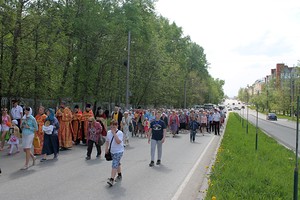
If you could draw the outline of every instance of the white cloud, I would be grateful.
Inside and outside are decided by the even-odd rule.
[[[157,11],[163,16],[176,23],[178,26],[182,27],[185,35],[189,35],[193,41],[197,43],[204,48],[208,61],[211,65],[209,72],[215,78],[219,78],[225,80],[224,90],[227,95],[232,96],[237,95],[238,89],[247,85],[270,74],[271,68],[275,68],[277,63],[284,63],[290,66],[296,65],[298,60],[300,60],[300,1],[296,0],[250,0],[252,1],[230,0],[225,1],[219,0],[159,0],[157,3]]]

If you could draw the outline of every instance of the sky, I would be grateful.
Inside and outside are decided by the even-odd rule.
[[[225,80],[224,91],[226,96],[233,97],[238,95],[238,90],[252,84],[257,80],[262,79],[271,73],[271,69],[276,68],[276,63],[283,63],[291,67],[296,66],[300,61],[300,0],[205,0],[157,0],[156,7],[157,14],[169,19],[170,23],[175,22],[178,27],[182,27],[184,36],[190,36],[192,41],[203,47],[208,63],[210,63],[208,70],[212,77]]]

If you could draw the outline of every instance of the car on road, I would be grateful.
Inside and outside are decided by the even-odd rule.
[[[236,106],[232,109],[235,110],[242,110],[237,106]]]
[[[268,113],[267,118],[267,120],[272,120],[277,121],[277,115],[274,113]]]

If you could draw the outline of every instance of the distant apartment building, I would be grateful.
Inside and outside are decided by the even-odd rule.
[[[276,64],[276,69],[271,69],[271,75],[266,77],[266,83],[270,83],[268,82],[272,79],[274,80],[275,78],[276,88],[280,88],[282,87],[284,82],[288,81],[291,82],[294,78],[298,77],[298,71],[296,67],[289,67],[283,63],[280,63]]]
[[[261,94],[262,91],[265,86],[270,84],[272,82],[270,81],[275,81],[275,86],[277,89],[282,88],[284,84],[289,87],[289,88],[294,89],[294,82],[296,86],[296,79],[300,78],[300,68],[298,67],[288,67],[286,64],[282,63],[277,63],[275,69],[271,69],[271,75],[267,75],[265,78],[256,80],[252,85],[253,86],[248,87],[247,86],[249,95],[254,95]]]
[[[257,95],[255,94],[260,94],[262,91],[262,89],[265,83],[265,81],[261,79],[257,80],[256,80],[254,84],[252,86],[252,94]]]

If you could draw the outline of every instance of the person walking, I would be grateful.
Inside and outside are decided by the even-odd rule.
[[[183,130],[186,129],[186,116],[184,112],[182,111],[180,111],[179,117],[179,121],[180,125],[179,130]]]
[[[18,121],[16,120],[12,120],[12,126],[10,130],[13,130],[11,131],[10,132],[10,137],[7,143],[10,145],[10,150],[8,154],[8,155],[12,155],[13,153],[14,146],[16,146],[16,151],[17,149],[16,153],[17,153],[21,152],[19,150],[19,145],[20,131],[18,126],[16,125],[18,125]]]
[[[207,117],[205,112],[201,111],[200,114],[200,131],[203,135],[204,137],[204,131],[206,130],[207,126]]]
[[[88,132],[88,120],[92,117],[94,117],[94,114],[91,108],[92,106],[92,105],[88,103],[87,105],[86,103],[85,110],[82,114],[81,119],[81,134],[79,136],[79,141],[78,145],[80,142],[81,139],[83,145],[87,145],[86,140]]]
[[[120,111],[120,107],[117,105],[115,105],[115,108],[111,116],[111,118],[117,121],[118,123],[118,128],[120,131],[121,127],[121,123],[123,116],[122,112]]]
[[[122,127],[121,125],[124,135],[124,146],[130,145],[129,144],[129,139],[130,135],[129,126],[132,126],[131,118],[129,117],[129,113],[130,112],[126,111],[125,110],[124,115],[122,119]]]
[[[101,148],[99,142],[100,135],[102,132],[102,127],[100,123],[96,121],[94,117],[91,117],[88,122],[89,122],[88,128],[87,141],[87,155],[86,160],[90,160],[91,158],[92,148],[93,150],[93,146],[94,142],[97,150],[97,153],[96,158],[99,158],[101,154]]]
[[[160,119],[163,120],[166,126],[167,129],[168,123],[168,117],[166,113],[162,113],[162,115]]]
[[[190,135],[190,142],[195,142],[195,138],[197,131],[197,130],[199,126],[199,124],[195,118],[194,114],[193,117],[192,115],[189,123]]]
[[[102,110],[100,106],[99,108],[98,106],[97,111],[95,115],[96,121],[100,123],[102,126],[103,129],[104,127],[106,131],[107,129],[107,116],[103,109]]]
[[[44,133],[42,129],[43,126],[47,117],[47,115],[45,113],[45,108],[42,106],[40,106],[38,110],[38,114],[35,117],[36,120],[38,125],[38,129],[35,133],[35,137],[38,137],[39,139],[39,144],[38,146],[34,146],[34,155],[40,155],[42,154],[42,150],[44,139]]]
[[[21,124],[22,134],[22,143],[23,149],[26,155],[25,164],[21,169],[24,170],[28,169],[29,165],[29,161],[31,157],[33,161],[33,167],[35,164],[36,157],[32,154],[31,150],[34,136],[34,132],[38,130],[38,127],[36,119],[30,114],[30,107],[26,107],[25,110],[25,119],[22,120],[22,126]]]
[[[148,117],[146,117],[143,123],[145,136],[146,137],[148,138],[148,134],[150,126],[150,123]]]
[[[171,133],[171,135],[172,133],[174,138],[176,134],[180,125],[179,123],[179,119],[177,115],[176,114],[175,110],[173,110],[171,115],[170,116],[169,121],[169,125]]]
[[[43,145],[42,152],[43,157],[41,158],[40,162],[43,162],[47,160],[47,155],[49,155],[54,154],[54,155],[53,159],[57,159],[59,151],[59,143],[58,138],[59,122],[57,118],[55,117],[55,113],[54,109],[50,108],[49,108],[46,113],[47,115],[46,121],[42,129],[44,133],[44,141]]]
[[[73,134],[72,138],[73,144],[78,145],[80,143],[80,139],[79,139],[81,131],[81,126],[80,122],[81,122],[82,113],[78,105],[75,105],[74,108],[72,122]]]
[[[18,122],[18,126],[20,130],[20,126],[22,121],[21,122],[23,115],[23,108],[17,103],[19,103],[18,100],[13,100],[12,103],[13,103],[13,107],[11,109],[10,114],[12,118],[12,120],[17,120]]]
[[[8,132],[11,125],[11,118],[8,114],[8,109],[5,107],[3,107],[1,111],[2,111],[1,126],[2,127],[1,142],[0,151],[2,151],[4,147],[5,142],[5,138],[7,133]]]
[[[118,174],[116,179],[121,181],[122,177],[121,168],[121,164],[120,162],[123,155],[124,150],[124,146],[123,142],[124,138],[124,135],[122,131],[118,130],[118,123],[116,120],[112,119],[110,123],[112,129],[108,131],[106,141],[106,146],[105,153],[107,154],[109,150],[109,146],[112,157],[112,165],[111,176],[108,180],[107,183],[109,186],[113,186],[117,172]]]
[[[160,165],[161,164],[162,152],[162,145],[165,141],[166,133],[166,125],[163,120],[160,119],[161,115],[161,111],[157,111],[155,115],[155,120],[150,123],[150,127],[148,137],[148,143],[151,144],[151,161],[149,165],[151,167],[153,167],[154,166],[155,150],[157,146],[157,149],[158,155],[156,165]]]
[[[214,132],[213,116],[213,112],[210,111],[207,118],[208,118],[208,121],[209,133]]]
[[[220,114],[216,108],[214,111],[214,114],[212,116],[213,123],[214,125],[215,135],[220,135],[220,118],[221,118]]]

